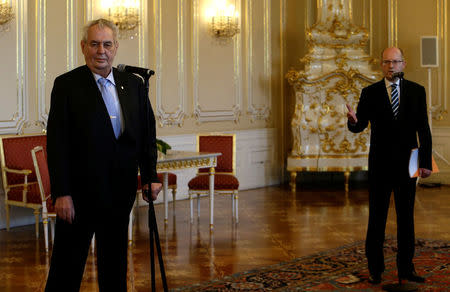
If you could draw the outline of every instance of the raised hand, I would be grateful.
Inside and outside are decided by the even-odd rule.
[[[357,119],[356,114],[353,110],[352,107],[348,104],[346,104],[347,110],[348,110],[347,115],[348,121],[352,124],[356,124],[358,120]]]

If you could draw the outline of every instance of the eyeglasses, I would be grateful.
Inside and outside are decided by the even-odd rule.
[[[404,62],[403,60],[383,60],[382,63],[384,65],[389,65],[391,64],[396,65],[400,64]]]
[[[113,49],[114,45],[114,43],[110,41],[100,42],[92,41],[89,43],[89,47],[93,49],[97,49],[102,45],[105,50],[111,51]]]

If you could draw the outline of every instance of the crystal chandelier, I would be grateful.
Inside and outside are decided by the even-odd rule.
[[[132,38],[138,34],[134,31],[140,23],[139,8],[139,0],[103,0],[103,6],[107,11],[108,16],[107,18],[113,22],[117,26],[119,30],[119,37],[124,38],[128,37]]]
[[[6,24],[11,21],[14,17],[13,9],[11,4],[7,0],[3,0],[1,1],[0,2],[0,26],[2,26],[5,24]]]

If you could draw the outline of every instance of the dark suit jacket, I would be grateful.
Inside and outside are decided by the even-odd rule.
[[[418,147],[417,136],[419,139],[420,146],[419,151],[419,167],[429,169],[431,169],[431,162],[432,140],[428,121],[425,89],[420,85],[409,80],[402,79],[400,83],[400,103],[399,114],[395,120],[394,117],[384,79],[363,89],[361,95],[356,114],[358,121],[355,125],[348,123],[349,130],[355,133],[360,132],[366,128],[370,121],[371,132],[369,158],[369,179],[380,176],[386,177],[392,169],[391,174],[404,177],[408,176],[408,163],[411,149]]]
[[[51,95],[51,105],[47,129],[47,144],[48,162],[51,184],[51,192],[54,199],[60,196],[71,195],[74,202],[76,212],[87,208],[120,209],[128,213],[134,201],[137,187],[137,173],[139,167],[143,183],[158,182],[156,170],[155,118],[146,94],[142,80],[130,73],[120,72],[113,67],[113,73],[123,114],[124,131],[119,139],[115,138],[111,122],[101,94],[89,68],[85,65],[77,68],[56,78]]]

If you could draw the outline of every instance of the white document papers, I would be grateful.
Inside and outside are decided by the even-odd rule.
[[[418,152],[419,154],[418,148],[415,148],[411,150],[411,153],[409,163],[409,174],[411,178],[419,176],[418,175]]]

